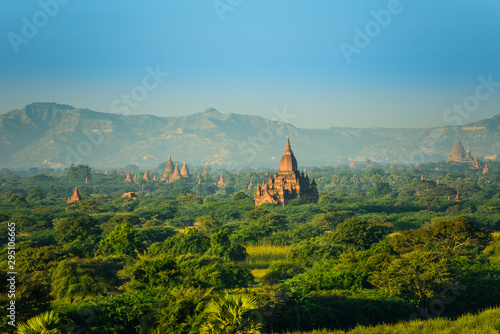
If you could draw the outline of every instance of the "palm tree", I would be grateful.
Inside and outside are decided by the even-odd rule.
[[[231,294],[227,292],[217,300],[213,300],[207,304],[206,311],[208,315],[208,322],[202,327],[202,333],[209,334],[259,334],[262,327],[253,311],[257,308],[257,303],[254,296],[242,293],[235,293]]]
[[[28,320],[24,323],[19,324],[17,327],[17,334],[56,334],[63,333],[58,327],[61,320],[54,310],[40,314]]]

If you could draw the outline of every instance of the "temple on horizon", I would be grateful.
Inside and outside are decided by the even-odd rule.
[[[466,163],[472,166],[470,168],[480,168],[480,162],[477,156],[473,159],[469,149],[469,147],[466,152],[460,140],[457,136],[457,139],[448,158],[446,160],[447,163],[451,162],[453,164],[459,164]]]
[[[289,138],[287,137],[286,147],[280,162],[280,172],[275,172],[274,177],[271,174],[267,184],[264,180],[262,184],[257,184],[255,192],[255,205],[260,205],[264,203],[273,203],[285,206],[290,200],[299,198],[303,200],[307,203],[317,203],[319,196],[314,178],[310,184],[309,177],[303,173],[299,173],[298,168],[297,161],[291,149]]]
[[[189,170],[187,166],[186,162],[184,159],[184,163],[181,169],[179,169],[179,167],[177,163],[176,163],[174,168],[174,166],[171,157],[170,153],[168,159],[165,169],[165,170],[160,180],[162,181],[166,181],[166,183],[169,183],[182,178],[188,178],[190,177]]]

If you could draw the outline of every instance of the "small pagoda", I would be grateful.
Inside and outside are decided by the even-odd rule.
[[[81,195],[80,195],[77,187],[75,187],[74,191],[73,196],[67,199],[67,203],[70,203],[77,202],[83,199]]]

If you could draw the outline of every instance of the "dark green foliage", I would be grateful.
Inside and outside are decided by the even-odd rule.
[[[194,194],[186,194],[188,195],[181,196],[177,198],[177,201],[182,205],[188,204],[195,203],[199,204],[202,203],[202,199]]]
[[[137,216],[132,214],[122,214],[120,215],[115,215],[111,218],[105,223],[101,224],[100,226],[103,230],[107,232],[111,232],[117,225],[125,224],[129,224],[132,226],[136,226],[140,224],[141,223],[141,219]]]
[[[304,268],[296,264],[287,262],[275,262],[269,267],[267,272],[264,276],[262,280],[268,284],[276,284],[284,281],[304,272]]]
[[[268,327],[272,327],[275,332],[289,330],[295,330],[310,331],[318,328],[345,329],[354,327],[358,324],[365,325],[396,322],[402,319],[408,319],[413,311],[404,301],[374,290],[348,291],[331,290],[314,292],[305,296],[293,295],[287,298],[283,302],[268,320]]]
[[[29,239],[32,244],[33,247],[40,247],[44,246],[57,245],[55,238],[54,230],[52,229],[46,229],[44,230],[38,230],[33,232],[29,235]]]
[[[70,164],[72,165],[66,169],[66,175],[69,180],[80,183],[86,181],[86,177],[90,182],[92,176],[91,169],[88,165],[79,165],[75,166],[74,164]]]
[[[339,224],[343,222],[347,219],[354,217],[354,212],[350,211],[328,211],[330,212],[322,213],[317,215],[312,219],[311,223],[321,229],[330,231],[335,229]]]
[[[257,223],[261,223],[266,225],[267,226],[268,226],[274,231],[286,229],[288,222],[286,216],[285,216],[281,214],[273,213],[269,213],[260,217],[257,221]]]
[[[140,333],[142,328],[150,328],[152,311],[161,305],[159,296],[156,291],[132,291],[106,298],[94,298],[90,300],[84,300],[67,305],[60,304],[58,308],[59,313],[63,315],[66,320],[68,332],[81,332],[94,334],[109,333],[125,334],[132,333]]]
[[[192,253],[193,254],[202,254],[206,252],[210,247],[210,237],[194,228],[188,228],[182,233],[176,235],[164,241],[161,246],[161,251],[172,254],[176,255]]]
[[[286,282],[286,284],[290,289],[294,291],[298,290],[307,293],[311,291],[338,289],[349,290],[354,289],[354,290],[366,287],[366,281],[369,273],[362,268],[356,268],[350,262],[349,265],[345,265],[335,259],[325,259],[316,263],[306,272],[293,277],[292,279]]]
[[[232,238],[235,242],[243,244],[258,244],[260,240],[268,236],[270,236],[275,229],[269,225],[263,222],[255,222],[251,223],[242,225],[239,229],[234,232]]]
[[[98,295],[104,295],[111,292],[115,292],[117,287],[121,284],[116,272],[123,267],[124,262],[123,258],[115,257],[107,257],[109,258],[89,259],[70,258],[59,263],[57,267],[53,272],[52,277],[51,295],[55,298],[61,300],[67,300],[70,302],[81,299]]]
[[[189,227],[193,225],[195,221],[193,218],[185,217],[175,217],[174,219],[170,220],[167,222],[168,224],[169,225],[176,228],[184,228]]]
[[[342,250],[342,246],[333,244],[327,237],[318,237],[301,242],[293,248],[290,252],[288,256],[288,261],[299,264],[303,267],[311,267],[315,263],[325,258],[335,257],[341,254]]]
[[[231,200],[234,201],[245,199],[247,199],[250,197],[243,192],[244,191],[240,191],[238,192],[233,195],[232,194]]]
[[[243,246],[236,244],[232,244],[230,240],[228,231],[224,229],[210,235],[210,248],[207,252],[208,255],[212,255],[224,258],[231,261],[244,261],[247,255],[246,250]]]
[[[437,221],[430,227],[412,231],[405,231],[391,239],[390,243],[395,250],[399,252],[408,252],[418,249],[425,249],[443,251],[454,254],[465,254],[476,250],[481,251],[491,240],[491,231],[482,228],[478,229],[471,223],[462,218],[454,219],[442,219]]]
[[[44,199],[45,197],[45,195],[40,187],[36,186],[36,187],[29,191],[28,196],[28,200],[31,201],[40,201]]]
[[[377,221],[368,221],[357,218],[351,218],[338,225],[336,229],[331,234],[331,238],[332,242],[358,249],[368,249],[373,244],[381,240],[390,230],[388,226]]]
[[[257,206],[251,210],[246,212],[245,213],[243,216],[246,221],[251,222],[256,221],[263,216],[269,213],[269,211],[264,208],[262,207],[264,206]]]
[[[56,242],[75,255],[82,257],[87,256],[92,256],[97,248],[100,239],[101,229],[97,227],[97,221],[91,217],[87,216],[83,216],[79,217],[60,219],[54,223]]]
[[[153,329],[158,333],[194,334],[199,334],[200,328],[206,320],[204,311],[206,303],[208,302],[211,291],[195,288],[176,288],[163,292],[161,302],[159,307],[153,309],[149,328]]]
[[[384,291],[392,295],[402,298],[412,304],[417,306],[421,305],[427,301],[440,295],[444,288],[453,284],[452,266],[448,259],[442,253],[417,250],[412,252],[404,254],[399,258],[394,260],[381,272],[370,280],[370,282]]]
[[[227,262],[221,258],[212,256],[207,256],[187,255],[179,258],[179,267],[183,273],[189,277],[189,283],[195,286],[206,288],[225,289],[231,288],[246,287],[253,279],[249,269],[231,262]]]
[[[209,291],[187,288],[176,288],[166,290],[152,289],[137,291],[129,291],[116,296],[76,302],[68,306],[59,306],[58,311],[65,317],[67,325],[65,330],[81,331],[85,333],[99,334],[104,333],[128,334],[133,333],[165,333],[188,334],[199,334],[201,326],[205,319],[203,311],[208,299]]]
[[[112,232],[100,241],[97,253],[104,255],[119,255],[123,254],[135,257],[137,253],[146,250],[143,244],[140,240],[138,233],[134,230],[130,224],[126,223],[116,226]]]
[[[208,215],[204,215],[206,216],[197,217],[196,220],[198,224],[200,230],[207,233],[214,232],[221,226],[221,224],[219,220]]]
[[[61,246],[44,246],[46,247],[34,248],[30,247],[17,252],[16,257],[16,264],[18,268],[22,268],[17,275],[18,282],[16,294],[19,300],[23,300],[23,312],[19,315],[20,319],[25,320],[49,309],[50,294],[51,288],[51,277],[53,272],[60,262],[68,257],[67,253]]]
[[[139,238],[144,245],[148,247],[154,243],[158,242],[162,242],[176,234],[175,230],[170,227],[164,226],[154,226],[152,227],[144,228],[137,231]]]
[[[374,186],[367,191],[367,196],[374,197],[378,197],[387,195],[391,194],[391,189],[390,185],[386,182],[383,182],[377,181]]]
[[[37,220],[34,215],[29,215],[14,213],[9,220],[16,223],[16,230],[20,233],[29,233],[35,231],[42,230],[52,226],[48,221],[44,220]]]
[[[381,244],[376,244],[368,250],[360,251],[352,249],[341,254],[338,258],[326,256],[313,263],[312,267],[307,269],[303,274],[297,275],[292,279],[284,282],[291,289],[307,293],[311,291],[334,289],[355,290],[372,287],[368,279],[370,274],[374,275],[388,265],[394,257],[389,246]]]
[[[166,288],[176,286],[182,284],[182,274],[174,257],[170,255],[161,254],[153,257],[147,256],[139,256],[139,259],[135,262],[128,264],[121,273],[121,277],[128,280],[126,287],[127,290],[142,290],[147,288],[162,287]]]
[[[13,204],[14,206],[22,208],[28,207],[29,205],[24,196],[19,194],[14,194],[9,198],[9,202]]]

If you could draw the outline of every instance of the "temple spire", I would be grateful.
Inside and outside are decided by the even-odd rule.
[[[181,170],[181,176],[185,178],[188,178],[190,176],[189,171],[186,164],[186,163],[185,159],[182,167]]]
[[[165,173],[172,173],[174,171],[174,167],[171,157],[170,153],[168,159],[165,169]]]
[[[296,171],[297,169],[297,162],[295,157],[291,149],[290,140],[289,142],[289,138],[287,135],[286,147],[283,155],[280,162],[280,171]]]
[[[82,198],[78,191],[77,186],[76,186],[74,190],[73,196],[67,199],[67,203],[71,203],[76,202],[82,200]]]

